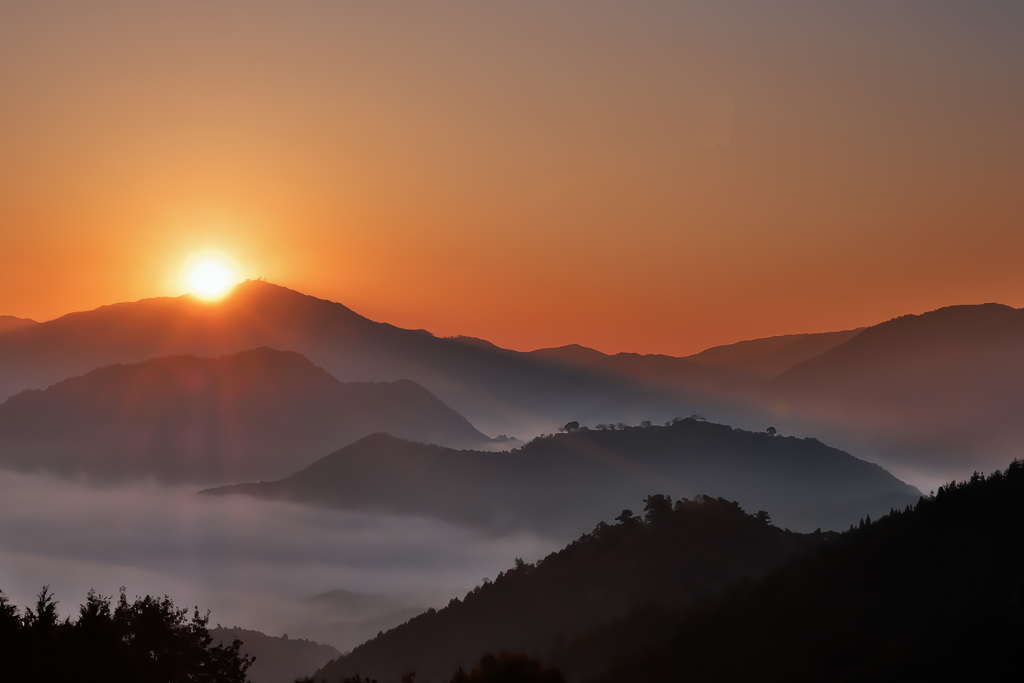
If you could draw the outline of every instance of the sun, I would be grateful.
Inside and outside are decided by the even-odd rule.
[[[195,254],[188,259],[183,268],[183,285],[189,292],[198,297],[207,300],[214,300],[219,299],[226,295],[239,280],[238,269],[233,259],[225,254],[207,251]]]

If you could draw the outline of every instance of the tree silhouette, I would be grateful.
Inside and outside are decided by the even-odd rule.
[[[637,519],[634,514],[632,510],[627,508],[628,509],[623,509],[621,513],[614,519],[622,524],[630,523]]]
[[[671,519],[673,510],[671,497],[660,494],[653,494],[644,499],[645,506],[644,511],[644,521],[651,524],[661,524]]]
[[[67,618],[62,622],[57,611],[58,603],[47,585],[38,594],[34,609],[26,608],[20,620],[14,607],[0,592],[0,677],[10,681],[33,680],[43,681],[84,680],[111,683],[163,683],[167,681],[193,681],[197,683],[245,683],[247,670],[253,659],[240,653],[241,643],[237,638],[231,645],[211,647],[212,639],[207,628],[208,616],[176,607],[170,598],[140,597],[129,603],[123,587],[117,605],[113,609],[109,598],[90,590],[75,622]]]

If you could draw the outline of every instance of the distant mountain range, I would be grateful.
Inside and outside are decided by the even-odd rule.
[[[746,341],[711,348],[685,358],[658,354],[621,353],[610,355],[577,344],[532,351],[531,355],[634,380],[640,380],[658,385],[683,386],[690,390],[714,388],[722,384],[770,379],[853,338],[864,328],[828,333],[787,335]]]
[[[263,281],[247,281],[236,286],[231,294],[217,303],[204,302],[191,296],[151,299],[111,305],[0,333],[0,398],[31,388],[40,389],[71,376],[116,363],[133,363],[168,355],[220,356],[262,346],[300,353],[341,381],[391,381],[408,378],[422,385],[486,432],[530,435],[573,419],[618,420],[663,419],[696,411],[697,401],[688,401],[677,389],[665,390],[504,349],[467,338],[438,338],[423,330],[407,330],[368,320],[338,303],[318,299]]]
[[[1019,454],[1024,433],[1024,325],[1024,310],[993,304],[973,306],[954,306],[919,315],[908,315],[865,329],[848,341],[795,366],[771,380],[751,397],[766,406],[783,406],[783,411],[796,418],[793,429],[809,424],[822,424],[861,434],[858,452],[902,449],[904,463],[931,466],[966,464],[987,471]]]
[[[685,358],[661,355],[607,354],[575,345],[520,354],[471,337],[438,338],[423,330],[407,330],[366,319],[342,305],[260,281],[246,281],[220,302],[209,303],[187,296],[115,304],[41,323],[7,317],[0,319],[0,398],[51,384],[111,364],[140,362],[167,355],[221,356],[263,346],[300,353],[341,381],[415,381],[486,433],[527,437],[552,430],[573,419],[584,423],[662,421],[696,413],[713,420],[762,429],[771,424],[788,433],[811,434],[885,464],[936,476],[993,468],[1015,453],[1024,431],[1018,416],[1024,408],[1024,311],[995,304],[950,307],[920,315],[906,316],[863,329],[758,339],[713,348]]]
[[[485,652],[524,652],[564,671],[570,681],[746,681],[1013,680],[1019,672],[1019,642],[1024,633],[1024,609],[1019,598],[1024,577],[1024,462],[1014,462],[1006,471],[941,488],[936,496],[873,521],[869,518],[843,534],[795,534],[779,530],[720,498],[673,503],[663,496],[647,497],[643,519],[620,517],[614,525],[604,524],[533,565],[521,561],[441,610],[431,610],[337,658],[313,674],[313,680],[336,680],[358,674],[391,683],[412,672],[424,683],[449,680],[456,668],[470,669]]]
[[[43,470],[102,479],[154,478],[166,482],[222,483],[281,477],[307,466],[324,453],[380,430],[412,439],[456,446],[482,446],[491,440],[425,389],[412,381],[343,383],[295,352],[263,348],[211,359],[182,356],[162,357],[135,364],[107,366],[57,383],[45,390],[26,390],[0,404],[0,465],[25,470]]]
[[[795,334],[750,340],[711,348],[691,356],[686,359],[701,366],[724,368],[765,379],[776,376],[802,362],[826,352],[848,341],[861,332],[864,328],[836,332]]]
[[[814,440],[749,432],[693,419],[684,419],[669,425],[578,431],[539,438],[515,450],[497,453],[457,450],[407,441],[385,434],[374,434],[330,454],[297,473],[277,481],[240,484],[205,491],[220,494],[241,494],[349,509],[426,516],[501,532],[524,527],[569,538],[594,519],[610,519],[651,490],[684,497],[704,492],[737,500],[748,510],[766,510],[782,526],[804,530],[845,528],[867,514],[878,514],[916,502],[921,493],[878,467]]]
[[[821,334],[793,335],[748,341],[710,349],[690,357],[628,354],[607,355],[579,346],[539,350],[533,354],[663,389],[677,389],[709,397],[719,414],[737,414],[740,424],[760,420],[792,433],[812,433],[876,460],[934,474],[990,470],[1017,454],[1024,435],[1024,422],[1016,417],[1024,412],[1024,311],[997,304],[947,307],[919,315],[906,315],[868,328]]]

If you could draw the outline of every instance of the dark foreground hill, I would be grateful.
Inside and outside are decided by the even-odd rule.
[[[521,563],[438,612],[430,612],[375,638],[316,672],[314,681],[364,673],[388,683],[411,671],[430,681],[451,679],[455,666],[471,667],[483,648],[492,652],[521,650],[563,670],[571,680],[610,683],[642,681],[930,681],[941,680],[1006,681],[1020,678],[1019,645],[1024,632],[1024,461],[1016,461],[1006,471],[941,488],[935,496],[872,522],[869,518],[842,534],[794,534],[780,531],[720,500],[689,501],[671,508],[663,496],[649,496],[643,522],[622,516],[616,526],[603,526],[533,566]],[[741,580],[737,567],[771,570],[757,578],[754,570]],[[624,616],[608,619],[617,610],[628,610]]]
[[[534,656],[545,656],[556,645],[651,602],[680,608],[720,592],[739,580],[752,578],[820,546],[826,534],[801,535],[781,530],[760,519],[744,514],[735,503],[703,497],[674,504],[667,496],[650,496],[643,519],[622,514],[617,525],[598,524],[594,531],[533,565],[517,559],[516,566],[438,611],[431,610],[368,642],[316,672],[312,680],[335,680],[357,674],[392,682],[415,670],[419,681],[445,681],[458,666],[471,667],[485,652],[522,651]]]
[[[867,514],[876,514],[915,502],[920,493],[879,467],[813,440],[751,432],[687,418],[667,425],[578,431],[539,438],[513,451],[493,453],[462,451],[408,442],[385,434],[373,435],[324,457],[302,471],[278,481],[234,485],[209,491],[215,493],[234,493],[352,509],[425,516],[501,531],[525,527],[567,538],[590,525],[592,519],[609,519],[653,490],[691,497],[701,492],[738,501],[748,510],[769,509],[779,525],[802,530],[845,528]]]
[[[617,661],[599,681],[906,681],[1000,681],[1020,679],[1020,645],[1024,628],[1024,463],[1017,460],[1004,472],[941,488],[933,499],[924,500],[913,510],[896,513],[852,531],[825,545],[821,552],[663,629],[629,657],[615,647],[616,638],[592,636],[586,647],[576,647],[577,658]],[[642,625],[638,620],[617,623],[614,632],[629,633]]]
[[[22,392],[0,405],[0,466],[88,475],[100,479],[154,477],[160,480],[217,483],[282,476],[309,464],[324,452],[382,429],[411,439],[464,446],[490,441],[464,418],[413,381],[344,384],[297,353],[262,348],[213,359],[180,356],[159,358],[136,364],[108,366],[55,384],[47,389]]]

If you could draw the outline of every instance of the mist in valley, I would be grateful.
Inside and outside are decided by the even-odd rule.
[[[48,476],[0,472],[0,494],[6,513],[0,517],[0,589],[19,607],[31,605],[44,583],[55,592],[61,616],[75,616],[90,587],[109,597],[125,585],[128,595],[169,595],[180,605],[210,610],[210,622],[332,644],[342,652],[428,607],[439,607],[513,564],[516,557],[535,560],[568,540],[521,532],[497,537],[435,520],[328,509],[235,496],[198,496],[193,488],[146,483],[100,486]]]

